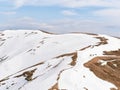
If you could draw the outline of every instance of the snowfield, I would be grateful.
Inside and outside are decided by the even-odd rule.
[[[118,38],[113,37],[105,35],[94,34],[84,33],[80,33],[58,34],[53,34],[38,30],[6,30],[0,32],[0,90],[120,90],[120,76],[119,78],[120,72],[120,39]]]

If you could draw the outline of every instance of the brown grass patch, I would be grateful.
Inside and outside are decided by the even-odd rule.
[[[48,34],[56,34],[54,33],[48,32],[43,30],[39,30],[42,32]]]
[[[99,35],[97,34],[91,33],[79,32],[72,32],[70,33],[79,34],[85,34],[95,36]]]
[[[47,90],[59,90],[58,87],[58,83],[57,83],[54,85],[49,89]]]
[[[5,78],[1,80],[0,79],[0,83],[5,81],[9,79],[10,78]]]
[[[71,66],[75,66],[76,64],[77,56],[77,52],[72,52],[74,53],[68,53],[60,55],[54,58],[59,58],[68,56],[72,56],[71,59],[72,57],[72,62],[70,64]]]
[[[112,51],[104,51],[104,55],[113,55],[120,56],[120,49]]]
[[[21,74],[14,77],[14,78],[18,78],[19,77],[24,76],[27,81],[31,81],[32,79],[33,73],[38,69],[34,69],[32,70],[26,71]]]
[[[98,46],[108,44],[107,40],[109,40],[104,37],[94,37],[100,40],[100,42],[96,45],[94,46]]]
[[[91,47],[91,45],[88,46],[81,49],[79,50],[82,51],[86,49]]]
[[[70,64],[71,66],[75,66],[76,65],[77,57],[77,52],[73,54],[75,55],[72,56],[72,62]]]
[[[88,68],[98,77],[104,80],[114,84],[118,89],[119,90],[120,90],[120,57],[110,56],[103,56],[101,57],[96,57],[84,64],[84,66]],[[104,62],[106,62],[106,64],[102,65],[102,62],[99,61],[102,60]],[[110,90],[114,90],[116,89],[112,89]]]

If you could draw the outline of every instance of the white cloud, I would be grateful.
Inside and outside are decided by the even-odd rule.
[[[10,20],[7,22],[3,24],[0,24],[0,28],[1,30],[10,29],[46,29],[44,30],[48,29],[52,29],[54,26],[51,25],[43,22],[39,22],[30,17],[24,17],[22,18]]]
[[[0,28],[1,30],[6,29],[40,29],[52,32],[62,33],[71,32],[83,32],[98,33],[107,34],[115,36],[119,36],[120,34],[120,26],[114,25],[108,22],[99,22],[92,20],[84,20],[66,19],[58,20],[50,22],[49,23],[36,21],[36,20],[30,17],[24,17],[22,18],[11,20],[5,23],[0,25]]]
[[[15,2],[14,3],[16,7],[20,7],[24,5],[24,4],[28,2],[27,0],[14,0]]]
[[[45,6],[58,5],[62,3],[63,2],[65,1],[63,0],[11,0],[11,2],[13,2],[16,8],[18,8],[24,6]]]
[[[62,19],[64,20],[59,20],[52,22],[51,26],[52,25],[55,27],[51,29],[49,29],[49,31],[62,33],[71,32],[86,32],[103,34],[107,34],[111,35],[118,36],[120,35],[120,30],[119,32],[120,26],[118,26],[114,24],[114,25],[109,22],[101,22],[93,20],[82,20],[76,19],[78,20],[74,19]]]
[[[96,18],[98,18],[102,19],[102,23],[103,22],[109,23],[109,26],[113,26],[120,27],[120,9],[115,9],[109,8],[111,9],[106,9],[98,10],[93,12],[94,15],[98,17]]]
[[[120,17],[120,9],[102,9],[104,10],[99,10],[93,13],[99,16],[114,17]]]
[[[97,6],[106,7],[120,7],[119,4],[120,6],[120,1],[118,0],[66,0],[66,3],[64,3],[64,6],[76,8],[77,7],[84,7],[95,6],[99,7]]]
[[[17,13],[14,11],[9,11],[7,12],[0,12],[1,15],[13,15]]]
[[[107,10],[106,8],[104,9],[93,11],[89,11],[90,17],[92,17],[93,20],[85,20],[83,17],[83,20],[76,19],[72,20],[68,19],[69,20],[62,19],[64,20],[58,20],[54,22],[47,23],[39,22],[31,18],[27,17],[22,18],[14,20],[9,21],[11,22],[7,22],[3,25],[4,24],[0,25],[0,28],[8,29],[11,28],[21,28],[21,27],[25,29],[42,29],[49,30],[57,32],[71,32],[69,31],[73,32],[74,30],[77,31],[93,32],[96,33],[110,33],[108,34],[114,33],[115,35],[119,35],[120,33],[120,24],[119,26],[120,20],[120,0],[5,0],[12,3],[9,4],[13,4],[16,8],[16,9],[21,7],[24,6],[51,6],[68,7],[66,8],[68,9],[61,12],[64,15],[69,15],[69,16],[73,15],[77,15],[79,14],[74,11],[73,12],[74,8],[88,7],[90,6],[103,7],[107,7]],[[15,14],[15,12],[0,12],[0,14],[8,15],[11,14]],[[70,10],[67,8],[72,8],[72,10]],[[116,32],[112,30],[117,30],[117,32]],[[0,0],[0,1],[4,1],[2,0]],[[86,10],[85,12],[87,12]],[[81,16],[80,18],[82,18]],[[119,33],[118,31],[119,29]]]
[[[63,15],[70,16],[78,15],[76,12],[68,10],[64,10],[61,12]]]
[[[82,31],[88,32],[97,31],[98,32],[99,31],[104,27],[102,23],[99,23],[95,21],[91,20],[79,20],[69,19],[65,19],[63,20],[59,20],[53,23],[54,26],[56,26],[56,30],[60,31],[61,32],[67,32]]]
[[[61,6],[68,7],[72,8],[71,7],[73,8],[80,7],[95,6],[101,6],[108,7],[112,7],[116,8],[114,7],[120,8],[120,0],[11,0],[14,4],[16,7],[21,7],[25,5],[35,5],[39,6],[37,5],[42,6],[47,6],[56,5]]]

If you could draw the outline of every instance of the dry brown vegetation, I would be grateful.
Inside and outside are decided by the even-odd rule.
[[[87,33],[83,32],[83,34],[92,35],[93,36],[97,36],[98,34],[91,33]]]
[[[43,32],[43,33],[50,34],[56,34],[54,33],[48,32],[43,30],[39,30]]]
[[[57,83],[54,85],[49,89],[47,90],[59,90],[58,87],[58,83]]]
[[[71,66],[75,66],[76,65],[77,57],[77,52],[73,54],[75,55],[72,56],[72,62],[70,64]]]
[[[72,62],[70,64],[71,66],[75,66],[76,65],[77,57],[77,52],[72,52],[74,53],[69,53],[60,55],[54,58],[59,58],[67,56],[72,56],[71,59],[72,57]]]
[[[70,33],[79,34],[85,34],[95,36],[99,35],[97,34],[91,33],[79,32],[72,32]]]
[[[23,74],[27,72],[31,73],[31,75],[29,73],[27,77],[26,76],[26,81],[28,77],[28,79],[31,79],[29,78],[33,76],[30,76],[34,73],[36,69],[31,70],[27,71],[24,70],[26,70],[34,67],[40,65],[44,64],[44,62],[39,62],[41,63],[38,63],[29,67],[26,68],[17,72],[6,77],[0,80],[0,83],[6,81],[7,79],[8,81],[10,77],[17,74],[21,72],[24,72],[21,74],[13,77],[15,78],[19,77],[24,76]]]
[[[100,40],[100,42],[96,45],[94,46],[98,46],[108,44],[107,40],[109,40],[104,37],[94,37]]]
[[[0,83],[9,79],[10,78],[5,78],[1,80],[0,79]]]
[[[35,69],[27,71],[26,71],[19,75],[15,76],[15,78],[17,78],[23,76],[24,76],[27,81],[31,81],[32,79],[33,73],[37,70]]]
[[[120,56],[120,49],[112,51],[104,51],[104,55],[113,55]]]
[[[75,52],[71,53],[68,53],[60,55],[54,58],[59,58],[67,56],[71,56],[75,54]]]
[[[105,51],[105,54],[108,56],[102,56],[96,57],[84,64],[84,66],[88,68],[98,77],[104,80],[112,83],[119,89],[116,90],[120,90],[120,52],[119,54],[120,50],[116,50],[114,51]],[[115,90],[117,89],[111,88],[111,90]],[[112,56],[115,55],[117,56]],[[102,63],[101,61],[102,59]],[[103,63],[105,64],[102,64]]]
[[[116,60],[114,57],[110,62],[109,60],[106,65],[102,66],[104,65],[100,65],[102,64],[97,62],[101,59],[97,58],[95,58],[93,59],[89,62],[85,63],[84,66],[88,68],[98,77],[102,79],[110,82],[117,86],[119,90],[120,90],[120,76],[119,78],[120,72],[120,59],[116,59],[118,60],[116,61],[112,61],[112,60]],[[113,65],[117,64],[116,65],[116,66]],[[107,56],[106,59],[107,61]],[[104,58],[105,60],[105,57]]]
[[[88,46],[81,49],[79,50],[82,51],[86,49],[91,47],[91,45]]]

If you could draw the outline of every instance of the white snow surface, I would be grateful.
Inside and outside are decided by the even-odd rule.
[[[98,35],[98,36],[108,38],[108,44],[98,46],[94,46],[97,45],[100,41],[101,40],[94,38],[97,37],[96,35],[90,35],[81,33],[75,34],[77,33],[63,34],[50,34],[37,30],[6,30],[1,32],[0,33],[0,80],[4,79],[8,79],[0,83],[0,90],[49,90],[54,84],[58,83],[59,90],[110,90],[110,88],[116,88],[114,85],[97,77],[87,68],[82,65],[87,62],[96,56],[101,56],[103,55],[103,51],[107,51],[119,49],[120,47],[120,39],[119,39],[105,35]],[[34,80],[30,81],[27,81],[24,76],[19,77],[15,79],[15,76],[19,75],[26,71],[32,70],[36,69],[33,75]],[[69,64],[72,62],[72,56],[65,56],[57,58],[55,57],[65,54],[73,53],[74,52],[78,53],[77,54],[77,58],[76,65],[73,66]],[[89,46],[91,47],[81,50],[82,49]],[[36,64],[44,62],[43,63],[43,64],[36,65]]]

